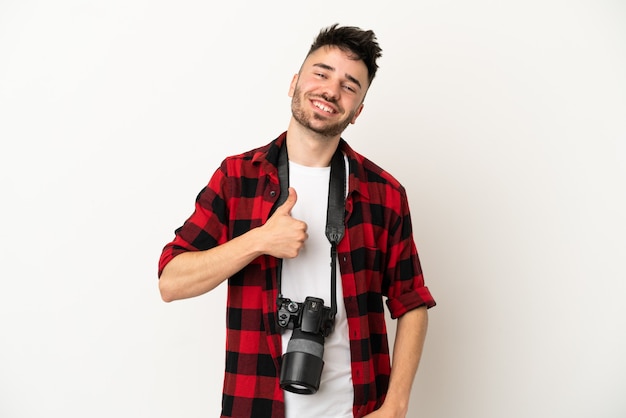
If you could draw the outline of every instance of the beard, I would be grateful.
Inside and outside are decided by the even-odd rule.
[[[348,126],[356,113],[356,110],[352,111],[345,120],[341,120],[335,123],[319,124],[314,124],[313,121],[323,121],[321,116],[314,114],[310,115],[305,112],[302,102],[303,100],[299,86],[296,86],[292,98],[291,108],[293,117],[299,124],[324,137],[333,138],[341,134]],[[332,103],[335,101],[324,99]]]

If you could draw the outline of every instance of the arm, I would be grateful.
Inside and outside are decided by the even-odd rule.
[[[305,223],[291,217],[291,211],[297,200],[296,191],[290,188],[290,194],[284,204],[278,208],[263,226],[253,229],[230,241],[208,250],[202,251],[191,251],[180,254],[172,259],[164,268],[159,281],[159,289],[163,300],[167,302],[201,295],[210,291],[231,276],[239,271],[260,255],[266,254],[280,258],[293,258],[297,256],[307,237]]]
[[[426,306],[422,306],[406,313],[398,319],[398,323],[393,351],[392,364],[389,387],[385,400],[380,409],[368,415],[367,418],[381,418],[385,417],[394,418],[404,418],[407,412],[412,384],[419,364],[426,335],[428,322],[428,315]]]

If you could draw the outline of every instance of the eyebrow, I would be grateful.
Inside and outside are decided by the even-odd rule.
[[[312,65],[315,67],[318,67],[329,71],[333,71],[337,70],[333,67],[327,64],[321,63],[316,63]],[[348,80],[354,83],[360,88],[362,88],[361,84],[358,79],[357,79],[349,74],[346,73],[345,76]]]

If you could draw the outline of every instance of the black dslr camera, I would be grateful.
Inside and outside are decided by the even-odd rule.
[[[294,302],[286,298],[279,297],[277,301],[278,307],[278,326],[293,329],[293,333],[288,344],[286,352],[283,356],[280,377],[280,385],[282,389],[299,394],[315,394],[319,388],[323,364],[324,340],[334,329],[334,318],[329,307],[324,306],[324,300],[314,297],[307,297],[303,303]]]

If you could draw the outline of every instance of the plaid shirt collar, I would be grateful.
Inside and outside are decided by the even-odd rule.
[[[347,156],[349,164],[348,195],[355,193],[361,194],[365,199],[369,199],[369,189],[363,185],[367,185],[367,178],[364,167],[360,164],[363,160],[363,157],[351,148],[345,140],[341,138],[339,144],[341,151]],[[282,146],[284,146],[287,138],[286,130],[267,146],[257,150],[252,157],[252,163],[266,165],[265,170],[272,176],[276,176],[277,182],[277,173],[276,168],[278,165],[278,159]]]

